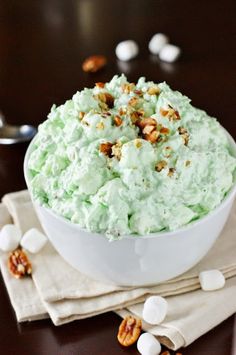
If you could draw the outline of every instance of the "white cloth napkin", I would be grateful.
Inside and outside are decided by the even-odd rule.
[[[74,269],[62,259],[49,242],[39,254],[29,254],[33,269],[32,279],[28,278],[16,280],[10,276],[6,264],[6,254],[0,255],[0,264],[4,280],[18,321],[38,319],[50,316],[56,326],[77,319],[81,319],[112,310],[116,310],[122,316],[130,312],[142,318],[142,303],[147,296],[153,294],[168,296],[169,311],[168,316],[163,324],[157,327],[151,327],[144,323],[144,328],[156,335],[169,347],[173,349],[188,345],[192,341],[218,324],[236,311],[236,276],[236,254],[236,240],[235,236],[236,218],[236,203],[235,203],[228,222],[220,237],[206,257],[196,266],[184,274],[174,279],[156,286],[141,288],[124,288],[102,283],[91,279]],[[40,224],[35,213],[27,191],[21,191],[6,195],[3,199],[4,205],[0,205],[0,226],[10,222],[10,214],[15,224],[19,226],[23,232],[33,227],[41,228]],[[199,290],[200,286],[198,279],[198,275],[200,271],[214,268],[220,269],[228,280],[224,289],[213,292],[204,292]],[[129,308],[124,310],[124,306]]]

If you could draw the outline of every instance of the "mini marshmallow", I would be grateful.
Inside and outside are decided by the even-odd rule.
[[[127,40],[121,42],[117,45],[115,50],[117,58],[122,61],[128,61],[137,56],[139,50],[138,46],[136,42],[132,40]]]
[[[31,228],[33,229],[28,230],[23,236],[20,243],[23,248],[32,253],[36,253],[40,251],[43,248],[47,241],[47,237],[35,228]]]
[[[0,249],[5,252],[7,252],[15,250],[18,246],[20,242],[22,236],[21,232],[19,228],[12,224],[6,224],[2,229],[0,235]]]
[[[145,355],[156,355],[160,354],[161,350],[161,346],[159,342],[152,334],[148,333],[144,333],[142,334],[141,334],[137,342],[137,348],[140,354]]]
[[[225,283],[225,279],[224,276],[221,271],[220,271],[216,269],[212,269],[214,270],[209,270],[201,272],[200,272],[199,276],[199,280],[201,285],[202,290],[207,291],[211,291],[219,289],[224,287]]]
[[[166,300],[163,297],[159,296],[151,296],[145,301],[143,309],[143,319],[148,323],[154,325],[160,324],[165,318],[167,313],[168,304]]]
[[[151,39],[148,46],[151,53],[156,55],[160,53],[161,49],[169,42],[169,39],[165,34],[161,33],[156,33]]]
[[[180,55],[181,51],[180,48],[174,45],[170,44],[166,44],[161,50],[159,54],[159,58],[163,61],[171,63],[177,60]]]

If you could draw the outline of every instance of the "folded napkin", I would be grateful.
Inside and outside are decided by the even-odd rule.
[[[153,326],[143,323],[143,328],[158,336],[161,341],[170,348],[175,349],[187,345],[234,313],[236,309],[236,240],[235,236],[236,218],[236,203],[235,203],[229,219],[221,235],[207,256],[196,266],[182,275],[169,281],[155,286],[139,288],[118,287],[93,280],[68,265],[48,242],[41,252],[35,255],[28,253],[33,267],[32,279],[28,278],[16,280],[9,274],[6,263],[7,255],[2,253],[0,257],[0,264],[3,277],[18,321],[32,320],[50,317],[56,326],[74,320],[89,317],[112,310],[123,316],[130,313],[142,317],[142,303],[148,295],[156,294],[168,297],[169,310],[167,317],[161,326]],[[0,206],[0,227],[9,222],[12,218],[14,223],[20,227],[23,232],[33,227],[42,229],[35,213],[27,191],[12,193],[4,196],[3,202]],[[224,289],[213,292],[205,292],[200,289],[198,275],[200,271],[214,268],[220,269],[228,280]]]

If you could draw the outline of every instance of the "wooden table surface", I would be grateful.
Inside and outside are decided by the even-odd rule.
[[[85,86],[92,86],[95,82],[109,80],[114,74],[124,72],[131,81],[136,81],[139,76],[145,76],[149,79],[157,82],[165,80],[173,87],[188,95],[192,100],[193,104],[206,110],[210,114],[217,117],[227,130],[236,138],[235,100],[236,29],[235,24],[236,4],[235,0],[214,1],[164,0],[131,0],[127,1],[103,0],[0,0],[0,109],[5,115],[9,123],[21,124],[26,123],[37,125],[44,120],[53,103],[60,104]],[[114,313],[109,313],[89,319],[75,322],[57,328],[48,320],[22,324],[17,323],[2,281],[0,279],[0,353],[11,355],[48,355],[61,354],[65,355],[106,354],[137,354],[136,348],[122,349],[116,341],[116,334],[120,319]],[[0,146],[0,196],[8,192],[25,188],[22,167],[23,159],[27,144],[10,146]],[[184,355],[230,355],[233,330],[233,316],[188,347],[181,350]],[[176,64],[163,63],[148,53],[148,42],[152,35],[158,32],[165,32],[171,39],[172,43],[179,45],[182,50],[182,56]],[[128,63],[121,63],[115,58],[114,49],[118,41],[132,38],[138,42],[141,51],[137,58]],[[90,54],[105,54],[108,59],[108,67],[95,74],[87,74],[82,71],[81,62]]]

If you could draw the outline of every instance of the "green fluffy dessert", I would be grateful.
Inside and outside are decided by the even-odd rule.
[[[69,220],[90,231],[104,234],[112,240],[126,235],[144,235],[155,232],[175,230],[207,214],[219,205],[233,185],[236,168],[236,160],[231,154],[228,140],[225,132],[215,118],[210,117],[203,111],[192,106],[189,99],[178,92],[173,90],[165,83],[156,84],[141,77],[136,84],[128,82],[125,76],[114,76],[108,83],[97,83],[94,88],[87,88],[77,93],[62,106],[53,106],[47,120],[39,126],[39,130],[34,142],[27,166],[30,178],[30,188],[35,201]]]

